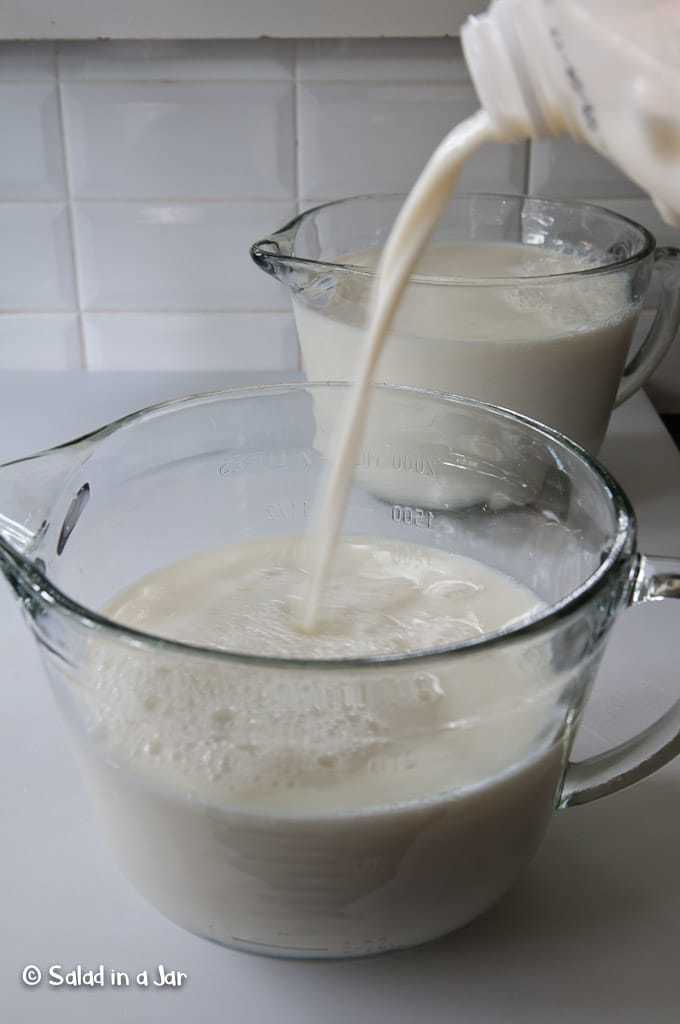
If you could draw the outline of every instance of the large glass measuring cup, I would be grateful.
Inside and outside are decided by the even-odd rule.
[[[316,398],[346,398],[346,386],[294,384],[220,392],[155,406],[65,446],[0,467],[0,563],[25,611],[105,827],[121,863],[138,889],[167,916],[200,935],[253,952],[312,957],[361,955],[424,941],[464,924],[500,897],[538,848],[552,811],[605,794],[643,778],[680,749],[680,705],[631,742],[591,760],[570,764],[571,743],[613,621],[628,605],[680,594],[680,563],[653,563],[636,552],[634,517],[624,495],[602,469],[570,441],[519,416],[467,400],[407,389],[377,388],[379,416],[412,432],[426,424],[436,443],[428,467],[403,455],[398,432],[379,431],[351,495],[345,533],[408,539],[475,558],[530,586],[546,605],[541,612],[493,635],[396,657],[318,661],[256,657],[164,640],[111,622],[100,610],[112,596],[145,573],[227,543],[304,532],[325,459],[316,444]],[[182,782],[164,770],[168,739],[197,744],[222,743],[236,716],[246,732],[233,737],[235,748],[267,725],[268,748],[251,743],[246,755],[275,778],[276,757],[294,774],[288,796],[230,790],[229,763],[222,764],[226,799],[205,799],[190,773]],[[308,758],[323,749],[323,739],[308,724],[332,715],[357,724],[353,738],[360,760],[325,764],[322,794]],[[419,791],[409,767],[412,750],[434,739],[445,779],[435,791]],[[356,787],[351,802],[338,797],[338,778],[358,769],[375,774],[396,797],[378,805]],[[120,708],[131,732],[153,720],[158,732],[124,758],[119,753]],[[459,484],[467,500],[436,508],[413,501],[421,480],[452,495]],[[99,671],[104,661],[117,667],[115,708],[103,699]],[[466,753],[475,748],[489,752],[489,770],[470,778]],[[223,710],[206,722],[201,717],[200,694],[207,684]],[[445,723],[433,716],[432,706],[445,697],[453,710]],[[139,700],[139,680],[154,680],[155,702]],[[380,472],[389,471],[391,501],[378,499]],[[398,727],[390,711],[396,701],[411,710]],[[361,724],[370,713],[376,731],[368,738]],[[170,684],[183,701],[168,706]],[[495,745],[501,734],[523,740]]]

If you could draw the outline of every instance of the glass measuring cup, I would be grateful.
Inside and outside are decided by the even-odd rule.
[[[241,949],[278,955],[317,957],[362,955],[425,941],[464,924],[502,895],[536,851],[553,811],[615,791],[650,774],[680,750],[680,703],[650,728],[621,747],[575,765],[568,760],[572,741],[613,621],[627,606],[680,594],[680,562],[644,558],[636,551],[634,515],[619,488],[588,455],[558,434],[511,413],[464,399],[401,388],[377,387],[381,417],[438,435],[438,457],[427,470],[403,457],[396,433],[367,454],[349,504],[345,533],[406,539],[474,558],[530,586],[546,604],[541,612],[496,633],[440,649],[384,658],[307,661],[255,657],[168,641],[114,624],[100,611],[110,598],[145,573],[228,543],[304,532],[325,459],[315,442],[318,393],[346,398],[346,385],[290,384],[219,392],[154,406],[64,446],[0,467],[0,565],[22,605],[99,811],[119,860],[140,892],[170,918],[196,933]],[[194,702],[204,683],[257,732],[266,717],[270,747],[249,754],[275,778],[271,753],[299,766],[288,804],[229,790],[229,766],[225,767],[225,800],[204,799],[190,775],[181,783],[164,768],[168,713],[187,741],[218,742],[229,717],[217,717],[204,732]],[[324,748],[317,734],[294,724],[330,710],[355,726],[361,764],[402,796],[380,806],[357,795],[349,806],[337,796],[337,770],[329,765],[321,799],[305,758]],[[117,668],[118,701],[131,731],[156,713],[157,736],[125,758],[115,744],[114,711],[103,699],[97,669],[106,660]],[[408,765],[415,744],[438,742],[447,784],[436,791],[419,792]],[[436,510],[411,503],[415,481],[440,478],[448,494],[460,479],[469,503]],[[524,738],[513,752],[503,745],[487,774],[465,777],[466,753],[475,746],[492,751],[500,734]],[[388,467],[393,493],[403,479],[402,501],[380,501],[370,478]],[[138,681],[151,678],[157,689],[157,705],[141,707]],[[432,717],[433,704],[446,697],[454,708],[444,730]],[[379,745],[366,744],[361,723],[369,712],[377,724]],[[394,700],[411,710],[408,729],[389,718]],[[173,679],[188,700],[169,709],[163,701]],[[505,679],[510,667],[515,686],[489,690],[489,680]],[[505,502],[485,500],[490,480]],[[525,478],[533,480],[530,501],[521,494]]]
[[[658,366],[677,331],[680,320],[680,266],[678,249],[656,248],[654,239],[645,228],[611,211],[591,205],[529,196],[461,194],[453,197],[416,274],[405,293],[377,371],[377,380],[462,394],[519,411],[557,429],[595,453],[600,448],[612,409],[632,395]],[[309,380],[351,380],[356,372],[370,305],[373,270],[364,263],[381,250],[404,196],[360,196],[327,203],[307,211],[250,248],[255,263],[289,287],[304,367]],[[540,257],[531,268],[495,269],[488,246],[520,242]],[[658,314],[638,350],[629,357],[632,335],[652,277]],[[447,271],[432,261],[434,254],[465,245],[465,272]],[[587,268],[570,272],[550,261],[550,254],[577,256]]]

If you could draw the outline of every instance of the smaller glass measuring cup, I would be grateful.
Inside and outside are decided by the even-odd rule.
[[[613,212],[588,204],[524,196],[460,193],[451,200],[417,272],[406,291],[378,367],[377,380],[465,395],[516,410],[554,427],[595,453],[601,445],[612,409],[636,392],[658,365],[676,333],[680,319],[680,252],[658,247],[647,229]],[[255,263],[289,287],[305,369],[309,380],[351,380],[355,374],[368,317],[375,259],[403,202],[404,196],[360,196],[327,203],[307,211],[250,248]],[[629,358],[632,335],[652,277],[656,279],[657,316],[640,348]],[[493,247],[506,247],[517,242],[533,255],[531,264],[507,264],[493,255]],[[559,256],[577,258],[582,269],[565,271]],[[450,270],[451,250],[459,253]]]
[[[648,730],[616,749],[576,765],[568,760],[575,732],[615,616],[631,605],[680,595],[680,562],[646,559],[636,551],[634,516],[622,491],[588,455],[555,432],[511,413],[465,399],[410,389],[378,387],[378,415],[412,433],[427,425],[437,455],[428,466],[412,461],[388,432],[362,459],[362,477],[353,489],[344,532],[399,539],[471,557],[529,586],[545,604],[540,611],[493,634],[401,656],[309,661],[254,656],[172,641],[118,625],[100,611],[109,599],[144,574],[222,544],[303,533],[326,459],[315,443],[319,395],[347,397],[347,386],[292,384],[218,392],[152,407],[65,446],[0,467],[0,566],[22,604],[104,825],[123,868],[147,899],[178,924],[221,943],[260,953],[306,957],[363,955],[419,943],[461,926],[498,899],[536,852],[553,811],[615,791],[650,774],[680,750],[680,702]],[[223,798],[208,797],[190,771],[180,778],[168,769],[174,753],[193,743],[194,762],[222,743],[232,728],[233,757],[247,757],[265,781],[253,793],[231,785],[228,759],[219,767]],[[350,762],[323,763],[323,723],[330,717],[345,722]],[[421,790],[409,766],[415,750],[436,743],[440,784]],[[436,511],[412,501],[419,481],[453,494],[460,485],[468,500]],[[393,797],[378,803],[359,784],[348,801],[341,784],[354,772],[378,781]],[[116,702],[108,704],[101,683],[101,665],[115,670]],[[144,743],[122,755],[117,738],[149,727]],[[221,711],[203,720],[201,698],[207,686]],[[469,773],[471,750],[488,753],[488,770]],[[375,498],[383,471],[389,471],[393,502]],[[282,795],[274,786],[283,764],[294,785]],[[140,699],[144,679],[155,685],[154,701]],[[451,710],[445,722],[434,711],[443,699]],[[487,501],[488,481],[504,501]],[[391,716],[395,702],[409,715]],[[253,742],[265,729],[267,746]],[[531,501],[521,492],[528,478]]]

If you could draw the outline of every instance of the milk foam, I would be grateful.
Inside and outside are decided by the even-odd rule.
[[[482,341],[509,344],[516,341],[546,340],[595,331],[624,322],[633,312],[628,280],[622,274],[583,276],[583,272],[602,267],[602,255],[595,252],[589,255],[562,247],[505,242],[433,243],[419,258],[394,318],[391,333],[404,333],[427,339]],[[329,303],[319,312],[343,323],[365,326],[369,317],[369,292],[367,279],[358,274],[341,277]],[[380,258],[380,249],[353,251],[337,258],[338,263],[375,272]],[[294,297],[296,312],[314,312]],[[465,365],[460,368],[465,379]],[[560,276],[560,282],[549,279]],[[458,352],[452,360],[458,363]]]
[[[198,658],[142,659],[138,651],[96,646],[90,699],[97,736],[124,763],[210,803],[345,808],[430,796],[433,792],[478,783],[529,751],[536,715],[526,712],[537,680],[527,677],[525,663],[507,657],[470,658],[464,686],[451,687],[434,662],[423,668],[388,666],[360,682],[356,670],[338,668],[330,672],[229,666]],[[301,628],[306,541],[300,540],[256,541],[190,559],[148,576],[116,599],[106,610],[115,621],[165,637],[220,650],[309,660],[398,654],[446,646],[492,632],[538,609],[541,604],[529,590],[474,561],[409,543],[361,539],[341,544],[331,585],[325,590],[317,634],[310,635]],[[520,711],[515,734],[503,736],[515,704]],[[481,731],[474,723],[493,716]]]

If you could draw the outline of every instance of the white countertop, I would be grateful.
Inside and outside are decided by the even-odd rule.
[[[628,792],[557,815],[537,859],[517,885],[495,908],[463,930],[427,947],[366,961],[322,962],[275,961],[229,951],[183,932],[146,905],[117,870],[98,831],[32,641],[7,587],[0,591],[0,633],[4,663],[4,703],[0,721],[0,797],[4,816],[1,844],[0,1019],[4,1024],[92,1024],[173,1022],[283,1024],[593,1024],[676,1024],[680,1018],[677,954],[680,943],[680,760]],[[154,400],[239,381],[235,376],[7,373],[0,375],[0,459],[7,459],[65,439]],[[680,689],[678,662],[679,607],[671,601],[624,613],[614,632],[578,746],[592,751],[648,722]],[[680,456],[645,396],[639,394],[617,413],[601,457],[631,496],[639,517],[642,551],[680,555]],[[24,965],[80,964],[136,973],[162,964],[190,976],[182,989],[24,987],[18,978]]]

